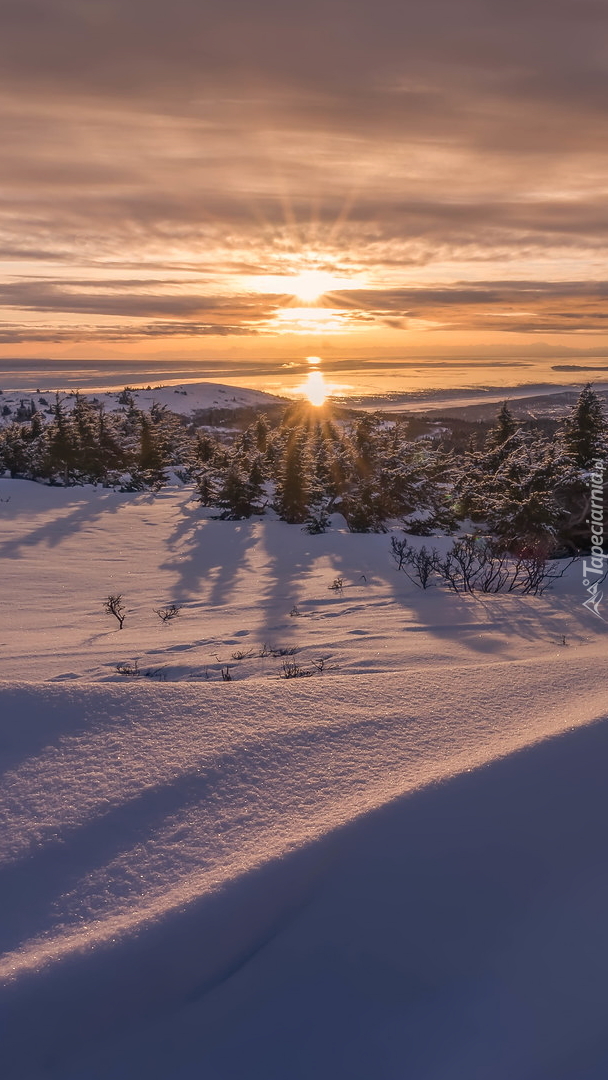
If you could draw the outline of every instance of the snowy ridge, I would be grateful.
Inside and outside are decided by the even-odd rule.
[[[431,676],[424,670],[411,673],[407,680],[370,675],[352,682],[337,675],[330,684],[272,688],[264,684],[208,688],[212,695],[193,686],[2,688],[3,715],[45,747],[9,769],[3,787],[3,855],[8,866],[32,855],[24,870],[38,915],[29,922],[30,941],[23,943],[14,935],[0,971],[11,975],[82,946],[105,940],[216,888],[219,884],[324,833],[363,812],[412,789],[479,764],[573,724],[604,715],[603,694],[589,690],[602,659],[598,656],[561,659],[539,671],[536,660],[493,664],[478,671],[453,668]],[[50,891],[36,876],[36,862],[65,864],[65,853],[73,848],[74,856],[62,869],[48,897],[49,907],[41,910],[40,897]],[[466,703],[455,699],[454,687],[466,677]],[[104,829],[118,833],[104,859]],[[97,836],[96,851],[78,837],[91,831]],[[491,721],[492,703],[508,694],[497,717]],[[18,895],[17,924],[23,919],[25,897]],[[5,916],[4,933],[9,933],[10,919]]]
[[[253,407],[262,407],[285,403],[286,399],[258,390],[210,382],[190,382],[166,383],[162,385],[143,387],[139,383],[131,392],[135,405],[141,409],[149,409],[154,403],[187,417],[197,410],[221,409],[226,410]],[[32,401],[37,409],[43,413],[54,405],[56,390],[68,410],[74,399],[76,388],[65,389],[58,388],[41,391],[7,389],[0,394],[0,423],[6,423],[14,419],[16,411],[22,403],[28,408]],[[80,396],[104,404],[106,410],[112,412],[120,408],[120,390],[84,389]],[[2,411],[5,407],[11,410],[11,415],[2,416]]]
[[[387,534],[351,534],[337,514],[329,532],[316,537],[269,517],[241,522],[211,520],[178,482],[156,496],[1,480],[0,486],[5,623],[0,642],[0,860],[3,1077],[15,1080],[328,1080],[605,1080],[587,1069],[576,1049],[581,1039],[604,1047],[605,994],[597,980],[608,959],[605,919],[608,883],[601,860],[608,816],[605,774],[608,729],[605,698],[606,624],[582,609],[580,566],[571,566],[551,592],[539,597],[453,595],[438,588],[422,591],[394,568]],[[128,613],[123,631],[103,611],[103,597],[122,591]],[[164,626],[153,609],[171,600],[181,604],[179,616]],[[284,679],[284,659],[299,663],[311,677]],[[577,976],[564,986],[557,974],[558,959]],[[139,660],[139,676],[127,678],[117,668]]]
[[[87,1001],[80,1039],[103,1037],[203,995],[269,941],[304,903],[344,846],[340,827],[406,793],[469,770],[549,736],[605,715],[604,695],[588,688],[601,660],[598,654],[539,668],[535,661],[496,665],[466,674],[466,705],[454,692],[465,672],[444,671],[429,684],[418,671],[407,687],[374,675],[353,682],[337,677],[321,695],[318,684],[283,688],[282,722],[253,723],[255,712],[267,717],[277,708],[276,693],[254,682],[226,688],[220,709],[201,708],[199,687],[29,686],[2,688],[2,714],[23,725],[23,761],[13,735],[12,764],[5,776],[5,822],[15,839],[3,868],[4,934],[11,949],[2,964],[9,982],[5,1000],[15,1031],[31,1011],[41,1010],[41,1047],[66,1054],[66,1001],[80,1014],[82,993]],[[52,999],[58,992],[63,1005],[58,1029]],[[493,721],[490,704],[509,687]],[[18,942],[20,925],[28,926],[29,940]],[[301,857],[295,864],[284,859],[298,850]],[[147,983],[146,969],[160,974]]]

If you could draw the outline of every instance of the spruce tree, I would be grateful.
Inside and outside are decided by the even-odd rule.
[[[505,444],[518,429],[518,425],[507,405],[506,400],[502,405],[496,417],[495,424],[488,434],[486,445],[490,448],[496,448]]]
[[[258,417],[258,418],[254,426],[255,434],[255,439],[257,448],[260,453],[265,454],[268,446],[269,426],[267,417],[263,414]]]
[[[64,484],[69,484],[71,475],[75,468],[77,461],[78,447],[71,422],[57,392],[55,405],[53,409],[53,419],[50,427],[48,447],[48,465],[49,475],[53,477],[59,473],[62,477]]]
[[[600,399],[588,382],[581,392],[577,401],[562,426],[561,439],[562,446],[580,468],[590,468],[594,461],[605,456],[608,445],[608,426]]]
[[[27,437],[26,426],[13,422],[3,430],[0,442],[0,473],[7,470],[12,478],[29,478],[32,458],[30,441]]]
[[[235,458],[229,466],[215,504],[224,509],[221,518],[231,520],[239,520],[246,519],[261,511],[260,501],[262,496],[261,476],[257,465],[248,466],[246,460],[242,461]]]
[[[197,434],[194,452],[196,460],[203,465],[207,465],[213,461],[217,451],[217,444],[215,439],[204,431]]]
[[[276,506],[281,518],[290,523],[303,523],[307,519],[311,492],[310,457],[306,432],[293,429],[287,437],[276,490]]]
[[[144,486],[148,486],[157,489],[163,486],[165,479],[163,468],[164,463],[162,449],[158,435],[147,413],[141,413],[140,420],[140,443],[136,469],[133,478]]]

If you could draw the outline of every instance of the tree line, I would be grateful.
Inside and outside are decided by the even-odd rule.
[[[588,384],[551,437],[539,427],[519,424],[505,402],[485,437],[473,436],[466,447],[450,447],[448,438],[409,435],[409,420],[388,421],[379,414],[364,414],[345,422],[301,404],[288,407],[282,418],[272,423],[262,414],[243,430],[231,433],[210,429],[195,429],[163,406],[140,410],[127,390],[116,413],[76,393],[69,409],[59,395],[44,415],[34,408],[0,429],[0,473],[55,484],[95,483],[124,490],[158,490],[166,483],[169,466],[185,481],[193,484],[199,500],[219,518],[241,520],[273,510],[284,520],[318,534],[328,528],[331,515],[340,512],[353,532],[386,531],[389,522],[402,521],[407,532],[423,535],[455,531],[466,523],[499,539],[506,549],[520,551],[531,545],[549,550],[584,550],[588,546],[589,474],[595,461],[607,457],[608,426],[599,396]]]

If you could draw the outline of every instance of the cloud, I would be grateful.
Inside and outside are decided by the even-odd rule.
[[[340,293],[340,299],[354,311],[362,310],[384,320],[389,325],[400,319],[401,325],[408,320],[421,320],[454,330],[520,332],[605,331],[608,327],[608,282],[566,282],[542,283],[531,281],[499,281],[473,285],[462,283],[446,287],[381,290],[354,290]]]
[[[226,324],[199,324],[171,322],[137,325],[127,324],[110,326],[81,324],[77,326],[59,326],[55,328],[40,328],[32,329],[31,325],[13,323],[0,325],[0,343],[13,345],[29,343],[63,344],[82,343],[104,343],[138,341],[149,339],[153,340],[210,337],[249,336],[257,334],[257,330]]]
[[[165,279],[117,279],[85,284],[70,279],[52,282],[16,281],[0,285],[0,307],[12,312],[27,311],[56,319],[69,315],[83,318],[83,328],[68,326],[56,331],[48,326],[39,338],[30,327],[31,341],[88,339],[96,335],[107,341],[141,337],[256,335],[281,332],[290,321],[286,298],[276,295],[204,295],[183,283]],[[318,309],[311,309],[311,315],[339,319],[345,329],[371,323],[397,330],[420,324],[439,329],[517,333],[604,332],[608,326],[608,282],[575,282],[497,281],[471,284],[465,282],[431,287],[344,290],[324,295]],[[28,327],[25,323],[16,331],[5,327],[3,342],[27,340]],[[93,315],[111,321],[90,327],[83,317]],[[294,319],[302,318],[301,309],[295,308]]]
[[[49,317],[67,313],[82,322],[62,330],[62,340],[121,332],[126,339],[171,333],[257,336],[271,331],[278,298],[248,295],[246,275],[294,273],[307,259],[333,272],[362,276],[370,287],[347,292],[352,325],[370,320],[396,336],[414,320],[470,332],[599,333],[605,328],[600,284],[608,226],[605,177],[608,166],[608,66],[604,60],[608,10],[604,0],[441,0],[311,0],[304,6],[277,0],[226,0],[221,4],[158,0],[0,0],[0,184],[0,259],[7,265],[0,283],[0,303],[14,315],[16,340],[47,340]],[[37,316],[35,325],[17,314],[25,310]]]

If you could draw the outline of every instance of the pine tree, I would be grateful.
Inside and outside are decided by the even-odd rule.
[[[559,447],[540,434],[518,432],[508,440],[509,452],[493,474],[482,474],[476,478],[476,488],[471,500],[471,515],[474,520],[483,521],[490,532],[502,538],[509,547],[521,549],[522,545],[542,543],[549,547],[555,543],[561,528],[569,515],[558,493],[567,489],[577,476],[571,459],[563,456]]]
[[[64,409],[63,403],[57,392],[55,405],[53,409],[53,419],[50,426],[48,448],[48,471],[51,478],[60,472],[65,485],[69,484],[71,475],[76,467],[78,451],[77,443],[71,422]]]
[[[353,439],[358,466],[361,474],[369,473],[373,467],[377,449],[377,418],[367,413],[356,423]]]
[[[26,427],[14,422],[5,428],[0,439],[0,472],[8,471],[12,478],[27,478],[31,475],[32,453],[31,440],[27,438]]]
[[[120,444],[118,432],[112,419],[106,415],[103,403],[98,406],[96,439],[98,458],[98,469],[100,477],[106,484],[111,473],[124,467],[127,459],[126,451]]]
[[[144,486],[148,486],[157,489],[163,486],[165,482],[163,453],[158,435],[147,413],[141,413],[140,420],[140,443],[136,469],[134,473],[134,480]]]
[[[235,457],[229,466],[215,504],[224,509],[221,518],[231,520],[239,520],[246,519],[261,511],[260,502],[263,494],[260,474],[258,466],[247,468],[247,460],[243,461]]]
[[[281,518],[290,523],[305,523],[308,513],[311,493],[310,456],[306,431],[292,430],[288,435],[284,450],[276,491],[276,506]]]
[[[600,399],[588,382],[581,392],[577,401],[562,426],[561,439],[563,448],[581,468],[589,468],[596,459],[606,456],[608,444],[608,426]]]
[[[211,437],[208,433],[203,431],[197,434],[194,452],[196,460],[202,464],[207,465],[213,461],[217,451],[217,443],[215,439]]]
[[[78,472],[83,479],[96,482],[101,478],[103,470],[100,458],[98,439],[98,420],[95,408],[77,392],[72,413],[72,428],[76,451]]]
[[[497,448],[504,445],[518,429],[518,425],[507,405],[506,400],[502,405],[496,417],[495,424],[488,434],[486,445],[489,448]]]
[[[254,426],[255,434],[255,439],[257,448],[260,453],[265,454],[267,450],[268,446],[269,426],[267,417],[263,414],[258,417]]]
[[[218,496],[220,488],[215,470],[208,465],[204,465],[196,471],[195,484],[199,500],[203,506],[210,507],[218,505]]]

